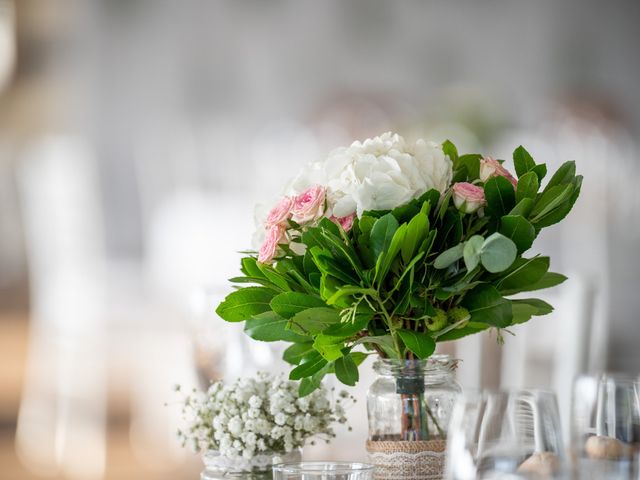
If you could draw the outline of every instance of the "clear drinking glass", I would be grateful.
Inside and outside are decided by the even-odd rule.
[[[640,383],[637,379],[615,375],[579,376],[574,383],[572,408],[571,443],[572,456],[579,479],[602,479],[623,480],[640,478],[640,471],[638,463],[640,443],[640,408],[639,391]]]
[[[336,462],[304,462],[300,463],[281,464],[273,466],[273,479],[277,480],[369,480],[373,479],[374,466],[362,463]]]
[[[505,479],[569,479],[569,468],[563,446],[557,403],[554,393],[524,390],[512,392],[484,392],[461,396],[455,406],[449,428],[445,478],[454,480]]]

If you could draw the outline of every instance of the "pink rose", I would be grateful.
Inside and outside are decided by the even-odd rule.
[[[276,254],[278,245],[285,239],[285,227],[281,225],[273,225],[268,229],[263,243],[259,251],[258,262],[263,263],[271,263]]]
[[[269,213],[266,220],[265,224],[267,228],[277,225],[283,224],[290,218],[291,214],[291,208],[293,204],[293,199],[290,197],[283,197],[280,201]]]
[[[341,226],[345,232],[348,232],[352,228],[354,220],[356,216],[355,212],[353,214],[342,217],[337,217],[333,216],[331,217],[331,221]]]
[[[517,185],[517,181],[510,173],[507,169],[503,167],[501,163],[494,159],[490,157],[485,157],[480,160],[480,178],[482,182],[486,182],[490,178],[497,176],[502,176],[506,178],[511,182],[514,187]]]
[[[484,190],[482,188],[467,182],[459,182],[454,184],[452,188],[454,204],[459,210],[465,213],[472,213],[478,210],[485,202]]]
[[[324,215],[325,207],[325,188],[317,185],[308,189],[299,195],[294,199],[292,209],[291,207],[292,218],[295,222],[302,225],[314,221],[319,220]]]

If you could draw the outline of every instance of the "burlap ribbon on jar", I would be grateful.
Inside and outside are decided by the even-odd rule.
[[[442,480],[444,475],[446,440],[432,440],[430,441],[367,441],[366,447],[368,455],[368,462],[376,466],[374,476],[376,480]]]

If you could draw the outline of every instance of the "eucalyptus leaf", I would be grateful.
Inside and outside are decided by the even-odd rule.
[[[514,261],[517,255],[517,248],[514,241],[497,232],[487,238],[483,243],[480,256],[481,263],[486,270],[492,273],[496,273],[506,270]]]
[[[437,269],[444,269],[448,267],[455,262],[462,258],[464,254],[464,243],[461,243],[441,253],[435,260],[433,266]]]
[[[480,254],[485,240],[482,236],[474,235],[465,243],[463,251],[463,255],[466,268],[468,272],[473,271],[480,262]]]

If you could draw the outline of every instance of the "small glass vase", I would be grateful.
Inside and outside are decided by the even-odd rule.
[[[296,449],[288,453],[263,452],[248,460],[243,458],[228,458],[223,456],[217,451],[212,450],[205,452],[202,456],[205,468],[200,477],[201,480],[220,480],[225,479],[248,480],[272,480],[272,468],[274,464],[289,463],[296,463],[301,461],[301,449]]]
[[[454,378],[454,370],[458,362],[447,355],[435,355],[425,360],[404,360],[380,359],[373,364],[377,376],[367,394],[367,407],[369,426],[367,449],[369,462],[376,466],[375,479],[394,478],[436,480],[443,478],[447,428],[456,399],[461,392],[461,388]]]

